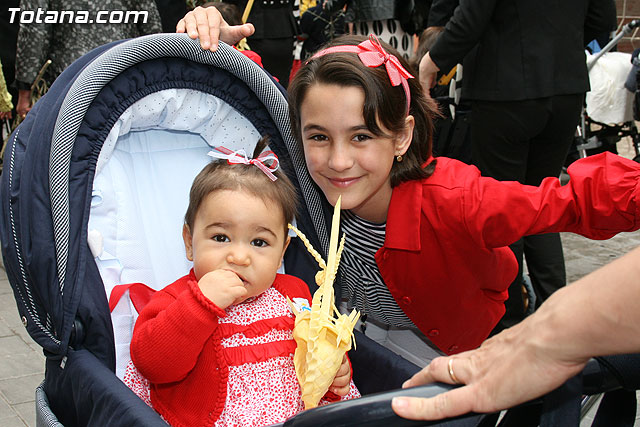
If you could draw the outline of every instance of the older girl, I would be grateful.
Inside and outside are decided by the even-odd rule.
[[[525,235],[562,231],[575,232],[594,239],[606,239],[622,231],[631,231],[640,228],[640,214],[636,206],[640,165],[609,153],[581,160],[570,168],[571,182],[563,187],[557,178],[546,179],[538,188],[482,177],[476,168],[448,158],[431,156],[433,104],[424,95],[418,80],[413,78],[406,62],[389,46],[362,37],[348,36],[333,41],[301,67],[289,87],[290,117],[296,136],[303,148],[309,173],[332,205],[341,194],[344,220],[341,225],[347,236],[339,295],[348,308],[354,306],[366,315],[367,333],[397,352],[423,365],[438,354],[458,352],[478,347],[503,315],[507,290],[519,267],[508,245]]]

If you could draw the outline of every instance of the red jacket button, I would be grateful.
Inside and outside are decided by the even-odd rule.
[[[383,260],[387,260],[387,259],[389,255],[387,251],[385,251],[382,256]]]
[[[411,298],[407,296],[406,296],[402,298],[403,303],[407,304],[405,305],[410,305],[412,302]]]
[[[439,335],[439,330],[435,329],[433,329],[429,331],[427,335],[431,337],[435,337]]]
[[[455,352],[459,347],[457,345],[453,345],[449,347],[448,352],[451,353]]]

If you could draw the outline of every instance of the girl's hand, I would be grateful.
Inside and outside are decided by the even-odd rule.
[[[191,39],[200,38],[201,47],[206,50],[216,51],[218,47],[218,41],[221,40],[230,45],[234,45],[244,38],[252,35],[255,30],[252,24],[246,24],[234,26],[228,25],[218,10],[214,7],[210,7],[204,8],[199,6],[185,15],[178,23],[176,27],[176,32],[181,33],[187,33]]]
[[[248,293],[242,281],[234,272],[227,270],[214,270],[203,275],[198,282],[199,287],[204,296],[223,310],[240,300]]]
[[[342,397],[347,395],[350,389],[351,373],[351,368],[347,358],[346,354],[345,354],[341,365],[336,375],[333,382],[328,390]]]

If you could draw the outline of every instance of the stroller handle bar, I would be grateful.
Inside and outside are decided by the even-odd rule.
[[[400,417],[391,409],[391,402],[394,397],[404,396],[411,397],[432,397],[457,387],[441,383],[436,383],[416,387],[372,394],[357,399],[337,402],[329,405],[318,407],[304,411],[293,417],[283,423],[275,424],[269,427],[291,427],[356,426],[379,427],[429,426],[439,424],[443,421],[414,421]],[[470,412],[460,417],[447,419],[450,421],[459,418],[465,418],[478,415]]]
[[[634,20],[623,26],[620,32],[608,43],[588,61],[588,70],[592,70],[591,69],[601,56],[610,51],[613,47],[617,45],[620,40],[625,36],[629,34],[634,30],[640,26],[640,20]]]

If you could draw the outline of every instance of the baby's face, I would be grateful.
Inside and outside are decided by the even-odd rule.
[[[288,242],[282,210],[277,204],[264,200],[244,191],[221,190],[211,193],[205,197],[196,214],[190,236],[184,237],[188,258],[193,261],[194,272],[198,281],[206,273],[220,269],[232,271],[242,280],[248,291],[245,298],[249,298],[260,294],[270,287],[274,280]]]

